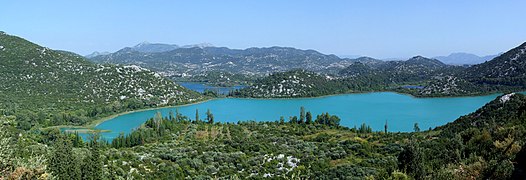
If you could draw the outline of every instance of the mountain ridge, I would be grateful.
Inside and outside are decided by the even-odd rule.
[[[446,56],[440,56],[432,57],[439,60],[443,62],[444,63],[454,65],[470,65],[479,64],[490,60],[496,57],[501,54],[493,55],[479,56],[474,54],[461,52],[456,52],[450,54]]]
[[[109,106],[113,103],[119,103],[118,107],[124,109],[148,106],[154,107],[159,106],[180,104],[204,100],[201,95],[186,89],[150,70],[134,65],[128,65],[124,66],[95,64],[81,56],[67,51],[57,51],[37,45],[22,38],[1,33],[0,38],[0,109],[8,111],[16,111],[22,109],[30,109],[39,110],[52,114],[57,113],[67,108],[76,108],[80,111],[78,115],[87,119],[79,119],[63,123],[79,125],[88,121],[91,117],[87,111],[94,106],[99,107]],[[50,124],[63,124],[59,122],[47,122]],[[129,107],[122,107],[125,103]],[[137,104],[132,106],[131,102]]]

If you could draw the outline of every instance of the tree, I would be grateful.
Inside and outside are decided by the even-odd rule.
[[[387,135],[388,130],[388,126],[387,119],[384,126],[384,131]]]
[[[157,131],[160,127],[162,122],[162,117],[163,119],[161,112],[159,111],[158,110],[155,116],[154,115],[154,120]]]
[[[328,125],[332,127],[338,127],[340,123],[341,119],[337,116],[335,115],[331,115],[333,116],[330,116],[329,120]]]
[[[305,121],[305,109],[302,105],[300,108],[300,113],[299,124],[303,124]]]
[[[195,121],[198,122],[199,122],[199,112],[197,108],[196,110]]]
[[[328,120],[326,115],[325,114],[325,113],[320,114],[322,115],[317,115],[315,122],[318,124],[320,124],[325,125],[327,121]]]
[[[298,122],[298,120],[297,116],[293,116],[289,117],[289,119],[290,123],[295,124],[299,123]]]
[[[214,122],[214,117],[209,108],[206,113],[207,117],[207,120],[209,124],[213,124]]]
[[[178,108],[176,108],[175,117],[175,118],[177,122],[181,122],[183,119],[183,117],[180,113]]]
[[[89,134],[90,143],[90,154],[85,158],[83,162],[82,175],[82,179],[97,180],[102,179],[102,169],[103,163],[100,154],[100,133],[98,132],[93,132]]]
[[[280,116],[280,122],[279,122],[282,126],[284,124],[284,120],[285,121],[283,116]]]
[[[364,123],[362,123],[358,130],[358,133],[363,133],[361,134],[370,133],[372,132],[372,128]]]
[[[73,141],[73,147],[82,147],[84,143],[83,142],[82,138],[79,134],[78,131],[74,131],[76,132],[72,135],[74,136]]]
[[[58,179],[80,179],[81,174],[78,174],[78,170],[79,168],[77,162],[74,157],[72,151],[72,143],[65,135],[61,135],[55,142],[53,146],[54,149],[48,162],[48,166],[54,177]]]
[[[405,172],[411,175],[416,179],[421,179],[425,176],[425,172],[423,162],[423,156],[421,151],[417,144],[413,143],[411,143],[405,147],[400,153],[397,159],[398,159],[398,165],[399,169],[403,172]]]
[[[4,124],[12,124],[10,123],[15,121],[11,121],[9,120],[0,115],[0,166],[0,172],[5,172],[2,170],[7,169],[7,168],[13,159],[13,156],[15,152],[15,145],[14,145],[12,140],[13,138],[11,137],[12,135],[7,126],[4,126]]]
[[[420,132],[420,129],[418,123],[415,123],[414,126],[414,132]]]
[[[312,115],[310,111],[306,113],[306,124],[312,124]]]
[[[169,118],[171,121],[175,120],[175,118],[174,114],[172,110],[170,110],[169,113]]]

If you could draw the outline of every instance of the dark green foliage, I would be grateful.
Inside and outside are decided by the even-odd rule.
[[[279,72],[258,80],[248,88],[233,92],[231,96],[244,97],[267,98],[309,97],[343,93],[386,91],[393,91],[410,94],[419,97],[467,96],[487,94],[501,92],[517,92],[526,90],[526,61],[524,53],[526,48],[526,43],[519,46],[487,62],[467,68],[459,66],[446,65],[435,59],[430,59],[418,56],[405,61],[367,62],[355,61],[351,65],[340,71],[339,78],[330,77],[333,75],[319,74],[302,70],[292,70],[285,72]]]
[[[303,70],[293,70],[291,71],[276,73],[258,80],[250,87],[235,91],[230,95],[241,97],[254,97],[258,98],[273,97],[278,97],[282,98],[291,97],[311,97],[348,92],[348,88],[343,84],[338,81],[331,80],[321,75],[311,72]]]
[[[263,178],[263,174],[273,174],[274,178],[332,179],[337,178],[350,179],[354,178],[395,179],[399,178],[430,179],[524,179],[524,149],[526,130],[526,96],[518,94],[499,97],[475,112],[446,125],[433,130],[416,133],[393,133],[375,132],[366,124],[353,129],[337,126],[339,118],[327,113],[320,114],[312,123],[308,124],[309,111],[305,113],[305,123],[299,124],[299,118],[292,118],[295,122],[285,123],[283,118],[276,122],[240,122],[236,124],[228,123],[198,123],[192,122],[176,110],[167,117],[161,117],[159,113],[149,120],[142,126],[128,135],[115,138],[110,147],[102,142],[95,140],[99,136],[94,136],[86,143],[78,141],[75,149],[73,143],[79,137],[75,134],[62,134],[58,131],[48,130],[40,132],[32,136],[43,143],[54,144],[48,162],[48,172],[64,172],[68,170],[67,174],[55,177],[73,179],[77,178],[92,179],[106,178],[110,179],[131,178],[139,179],[224,178]],[[85,155],[73,152],[85,151]],[[293,166],[287,165],[290,159]]]
[[[384,133],[388,133],[388,124],[386,119],[386,122],[384,126]]]
[[[255,172],[254,178],[262,178],[265,173],[270,173],[279,179],[293,177],[330,179],[343,176],[364,178],[368,176],[375,177],[391,177],[388,173],[396,169],[396,155],[400,150],[399,146],[391,140],[376,136],[362,137],[368,141],[353,139],[357,134],[344,128],[322,124],[315,124],[308,126],[291,122],[287,123],[271,122],[241,122],[237,124],[174,122],[170,122],[168,118],[164,118],[162,126],[166,126],[164,135],[156,135],[143,145],[138,145],[131,148],[119,148],[119,153],[113,152],[110,160],[119,162],[126,161],[134,167],[145,166],[153,172],[147,173],[145,169],[138,168],[142,178],[159,178],[163,179],[173,176],[177,177],[208,178],[219,178],[246,177]],[[145,125],[124,138],[128,138],[138,133],[147,134],[158,134],[151,118]],[[138,160],[136,153],[141,154],[146,153],[154,155],[144,160]],[[119,155],[127,151],[132,156]],[[119,167],[114,168],[128,168],[117,163]],[[404,135],[393,139],[401,140]],[[383,143],[369,143],[379,140]],[[287,165],[289,160],[294,166]],[[360,163],[353,162],[360,158]],[[119,138],[113,141],[118,142]],[[290,173],[287,169],[291,169]]]
[[[102,170],[103,166],[103,162],[102,158],[101,153],[100,134],[96,133],[94,134],[90,134],[90,138],[89,145],[90,154],[82,161],[82,179],[97,180],[101,179],[103,178],[103,174]]]
[[[300,118],[298,123],[301,124],[305,123],[305,109],[302,105],[300,108]]]
[[[52,50],[32,43],[18,37],[0,33],[0,43],[4,47],[0,52],[0,114],[17,116],[18,128],[26,130],[36,127],[43,127],[57,125],[83,125],[97,119],[121,112],[144,108],[188,103],[190,99],[201,100],[205,98],[200,95],[184,88],[167,79],[163,78],[151,71],[135,66],[99,65],[90,62],[81,56],[68,52]]]
[[[198,109],[196,109],[195,120],[195,122],[199,122],[200,121],[199,117],[199,113]]]
[[[521,150],[526,142],[526,96],[519,94],[509,94],[498,97],[478,110],[468,115],[462,117],[453,122],[437,128],[429,133],[434,135],[429,135],[424,139],[416,137],[415,145],[423,155],[423,161],[426,177],[448,177],[458,179],[463,179],[475,177],[478,179],[522,179],[526,178],[521,167],[520,160],[516,157],[521,157]]]
[[[403,148],[403,149],[398,156],[398,166],[402,171],[407,173],[412,176],[416,179],[422,179],[426,176],[425,175],[423,160],[423,156],[421,151],[417,144],[410,143],[410,144]]]
[[[207,123],[212,124],[214,123],[214,116],[211,112],[209,108],[206,113],[207,117],[206,116]]]
[[[414,132],[420,132],[420,128],[418,124],[419,123],[415,123],[413,128]]]
[[[316,123],[326,125],[332,127],[339,127],[340,122],[340,118],[338,116],[332,115],[331,116],[328,112],[326,113],[322,113],[321,115],[317,115],[315,122]]]
[[[54,150],[53,151],[49,158],[49,163],[48,167],[53,174],[53,176],[57,178],[62,180],[71,179],[81,179],[81,175],[80,168],[78,163],[78,159],[74,157],[72,150],[73,146],[70,140],[66,138],[63,134],[53,145]]]
[[[306,114],[306,124],[312,124],[313,123],[312,119],[312,115],[310,111],[309,110]]]
[[[357,131],[359,133],[363,134],[368,133],[372,133],[372,128],[366,124],[364,122],[359,128]]]

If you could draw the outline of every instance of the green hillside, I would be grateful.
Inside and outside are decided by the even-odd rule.
[[[181,104],[203,100],[202,96],[186,89],[172,82],[149,70],[136,66],[98,65],[90,62],[81,56],[69,52],[52,50],[35,44],[21,38],[0,32],[0,112],[4,115],[15,115],[22,128],[26,129],[36,125],[44,126],[69,124],[74,125],[81,125],[96,118],[122,111],[147,107]]]

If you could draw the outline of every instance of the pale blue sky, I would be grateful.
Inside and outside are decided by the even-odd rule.
[[[352,1],[321,0],[317,1],[301,0],[263,0],[259,1],[231,0],[206,1],[202,0],[178,1],[162,1],[158,0],[140,1],[97,0],[83,1],[59,0],[53,1],[33,0],[35,1],[0,0],[0,31],[19,36],[47,47],[72,51],[83,55],[96,51],[115,51],[126,46],[132,46],[143,41],[169,43],[181,45],[207,42],[215,45],[236,48],[283,46],[317,50],[323,53],[342,55],[365,55],[378,58],[446,55],[452,52],[467,52],[482,55],[494,54],[505,51],[526,41],[526,0],[468,0],[464,1],[452,0],[390,0],[380,1],[374,0]]]

